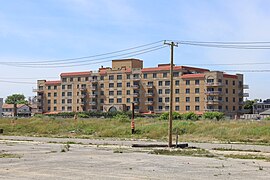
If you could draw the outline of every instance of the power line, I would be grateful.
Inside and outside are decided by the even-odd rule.
[[[217,44],[213,44],[197,43],[192,43],[180,42],[178,43],[184,45],[199,46],[203,47],[220,48],[236,49],[240,49],[255,50],[265,50],[270,49],[270,46],[258,46],[242,45],[231,45]]]
[[[115,56],[112,56],[104,58],[99,58],[99,60],[104,59],[111,59],[109,60],[100,61],[88,63],[77,64],[71,65],[64,65],[58,66],[48,65],[46,66],[42,65],[37,66],[31,65],[19,65],[5,64],[3,65],[18,67],[38,68],[57,68],[61,67],[61,68],[65,67],[69,67],[82,66],[89,65],[98,64],[106,62],[110,62],[112,57],[125,58],[130,58],[136,55],[139,55],[151,52],[156,51],[160,49],[166,48],[167,47],[163,45],[161,46],[153,47],[138,51],[134,51],[139,53],[133,53],[135,52],[130,53],[126,53],[121,55],[126,55],[128,54],[128,56],[125,56],[119,57],[119,55]],[[67,62],[66,64],[68,64]]]
[[[0,84],[1,82],[4,83],[12,83],[19,84],[17,83],[24,84],[38,84],[36,83],[30,82],[26,82],[14,81],[10,81],[0,80]]]
[[[240,66],[244,65],[247,66],[245,65],[249,66],[247,65],[266,65],[270,64],[270,62],[257,62],[259,63],[253,62],[249,62],[251,63],[218,63],[210,64],[212,63],[206,64],[183,64],[181,65],[194,66],[235,66],[242,65]],[[179,63],[178,65],[180,65]]]
[[[100,54],[87,56],[86,56],[74,58],[60,59],[53,60],[37,61],[27,61],[11,62],[0,62],[1,63],[27,63],[25,64],[29,63],[31,64],[32,63],[42,63],[59,62],[65,62],[77,60],[81,59],[85,59],[90,58],[102,56],[113,54],[114,54],[118,53],[132,50],[148,46],[160,43],[164,41],[165,40],[162,40],[158,41],[147,44],[142,45],[129,48],[116,51]]]
[[[59,77],[22,77],[18,78],[12,77],[0,77],[0,79],[40,79],[44,78],[45,79],[57,78]]]

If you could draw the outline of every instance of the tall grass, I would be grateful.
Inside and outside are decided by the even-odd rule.
[[[156,139],[163,140],[167,139],[168,127],[168,121],[164,120],[140,118],[135,119],[135,127],[136,133],[131,135],[130,121],[121,117],[109,119],[79,119],[76,121],[73,119],[67,119],[44,117],[36,118],[15,119],[15,124],[11,123],[13,119],[6,118],[0,119],[0,128],[4,128],[4,135],[48,136],[51,137],[74,137],[93,138],[104,137],[127,138],[137,138]],[[180,134],[180,141],[195,141],[202,142],[200,141],[208,142],[212,141],[239,142],[270,143],[270,121],[253,121],[245,120],[237,121],[233,120],[221,121],[210,121],[206,120],[194,121],[177,120],[173,122],[173,134]]]

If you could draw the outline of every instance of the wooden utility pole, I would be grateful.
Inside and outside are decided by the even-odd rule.
[[[174,61],[173,57],[174,59],[173,49],[174,51],[174,46],[178,47],[178,44],[174,42],[173,41],[169,42],[164,41],[164,44],[169,45],[171,48],[171,54],[170,71],[170,100],[169,113],[168,130],[168,147],[172,147],[172,120],[173,118],[172,119],[173,103],[173,73]]]
[[[135,128],[134,115],[134,102],[132,102],[132,108],[131,106],[132,110],[132,114],[131,125],[131,131],[133,135],[135,132]]]

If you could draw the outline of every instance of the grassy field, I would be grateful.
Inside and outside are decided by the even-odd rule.
[[[28,118],[16,119],[4,118],[0,119],[0,128],[4,129],[4,135],[35,136],[64,137],[96,138],[108,137],[119,138],[153,139],[163,140],[167,140],[167,126],[168,122],[164,120],[140,118],[136,119],[135,118],[136,134],[131,134],[130,121],[131,120],[118,118],[119,119],[79,119],[76,121],[73,119],[68,119],[44,117],[39,118],[35,117],[36,118]],[[175,120],[173,123],[173,129],[174,135],[178,132],[180,135],[179,141],[208,142],[218,141],[223,142],[240,142],[270,144],[270,121],[229,120],[217,121],[210,121],[206,120],[194,121]]]

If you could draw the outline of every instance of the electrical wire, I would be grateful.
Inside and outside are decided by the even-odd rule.
[[[90,58],[103,56],[113,54],[119,53],[132,50],[148,46],[160,43],[164,41],[165,40],[161,40],[159,41],[158,41],[142,45],[129,48],[116,51],[100,54],[88,56],[79,57],[75,58],[59,59],[53,60],[37,61],[27,61],[11,62],[1,62],[0,60],[0,63],[24,63],[26,64],[31,63],[29,64],[34,63],[44,63],[61,62],[65,62],[77,60],[81,59],[85,59]]]
[[[38,84],[36,83],[30,82],[26,82],[14,81],[10,81],[0,80],[0,83],[12,83],[19,84],[17,83],[24,84]]]
[[[97,61],[98,62],[84,63],[80,64],[68,65],[55,66],[51,65],[44,66],[44,65],[35,66],[31,65],[17,65],[5,64],[3,65],[18,67],[38,68],[57,68],[62,67],[60,68],[69,67],[81,66],[97,64],[108,62],[111,62],[112,56],[109,57],[103,58],[99,58],[99,60],[104,59],[109,59],[111,60]],[[126,53],[121,55],[129,55],[127,56],[123,56],[119,57],[119,55],[112,57],[125,58],[129,58],[134,57],[134,56],[143,54],[159,50],[160,49],[166,48],[167,46],[162,45],[160,46],[156,46],[151,48],[147,48],[143,50],[138,51],[134,51],[138,53],[131,52],[133,53]]]

